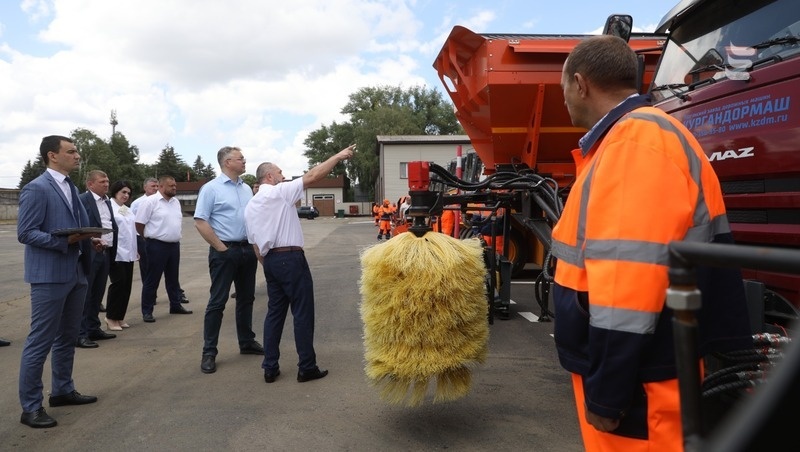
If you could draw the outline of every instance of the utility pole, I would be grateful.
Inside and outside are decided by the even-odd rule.
[[[118,125],[117,116],[116,117],[116,112],[113,108],[111,111],[110,119],[110,123],[112,127],[112,137],[114,136],[115,132],[116,125]]]

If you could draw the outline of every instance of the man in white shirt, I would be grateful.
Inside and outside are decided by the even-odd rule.
[[[249,241],[255,248],[257,258],[262,263],[267,283],[268,301],[268,310],[264,324],[264,341],[265,357],[262,364],[265,382],[273,383],[279,374],[279,345],[288,309],[292,309],[296,350],[299,358],[297,382],[305,382],[325,377],[329,373],[317,366],[313,343],[314,321],[314,293],[312,277],[303,251],[304,239],[296,207],[302,196],[304,187],[327,176],[338,163],[352,157],[354,146],[350,146],[311,169],[301,177],[285,183],[282,171],[277,165],[268,162],[260,164],[256,173],[259,190],[245,207],[245,222]]]
[[[134,215],[134,217],[140,204],[150,196],[158,192],[159,186],[158,179],[149,176],[143,183],[143,187],[144,193],[132,202],[130,208]],[[138,260],[141,280],[144,281],[145,275],[147,271],[148,259],[144,238],[137,233],[137,249],[139,256]],[[189,301],[186,297],[182,287],[181,290],[181,303],[188,303]]]
[[[144,321],[150,323],[155,322],[153,311],[160,280],[163,274],[170,305],[169,314],[192,314],[191,310],[184,309],[181,304],[181,291],[179,282],[180,244],[183,213],[179,201],[175,196],[177,192],[177,185],[173,176],[162,176],[159,180],[159,189],[157,193],[147,198],[137,209],[135,224],[138,234],[144,238],[148,261],[147,270],[142,284],[141,307]]]

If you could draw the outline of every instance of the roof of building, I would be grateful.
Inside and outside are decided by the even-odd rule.
[[[377,138],[378,143],[405,143],[410,144],[433,143],[443,144],[454,143],[469,143],[471,139],[466,135],[378,135]]]
[[[327,177],[310,184],[303,188],[343,188],[345,185],[344,179],[344,175],[339,175],[335,177]]]

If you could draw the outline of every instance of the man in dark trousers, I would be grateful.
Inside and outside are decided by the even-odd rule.
[[[566,106],[574,126],[588,130],[573,153],[577,171],[563,211],[552,233],[552,251],[557,260],[553,293],[555,312],[554,337],[560,363],[571,374],[580,427],[586,451],[683,450],[683,439],[671,311],[664,303],[668,285],[669,242],[679,241],[731,243],[732,239],[718,179],[698,142],[679,121],[651,105],[649,95],[638,95],[636,83],[639,66],[636,54],[620,37],[596,36],[581,41],[569,55],[563,67],[561,83]],[[703,287],[704,275],[698,270],[698,285],[704,293],[699,318],[699,345],[709,351],[728,351],[752,346],[742,280],[738,270],[720,269]]]
[[[184,309],[181,304],[182,296],[179,282],[180,242],[182,235],[182,211],[180,202],[175,196],[177,192],[177,184],[173,176],[162,176],[159,180],[159,189],[157,193],[147,198],[137,210],[135,223],[138,234],[145,238],[147,255],[149,261],[142,289],[141,306],[144,322],[151,323],[156,321],[153,312],[160,280],[163,274],[170,305],[169,314],[192,314],[191,310]]]
[[[307,382],[325,377],[329,372],[318,368],[313,344],[314,328],[314,293],[312,276],[302,248],[304,244],[303,234],[295,206],[302,197],[304,187],[327,176],[338,163],[352,157],[354,146],[350,146],[309,170],[301,177],[284,183],[284,177],[280,168],[273,163],[263,163],[257,168],[256,177],[260,184],[258,193],[248,202],[244,213],[249,243],[253,244],[259,260],[263,265],[268,295],[268,310],[264,323],[264,341],[265,357],[262,364],[265,382],[273,383],[279,374],[279,346],[288,310],[291,306],[294,323],[294,339],[299,360],[297,382]]]
[[[159,184],[158,179],[149,176],[143,183],[143,194],[131,203],[130,208],[135,216],[139,207],[149,196],[150,196],[158,192]],[[145,245],[145,239],[137,233],[137,250],[139,254],[139,261],[138,259],[141,280],[144,281],[147,270],[148,259],[146,246]],[[188,299],[185,295],[185,291],[181,288],[181,303],[189,303]]]
[[[25,245],[24,280],[31,285],[31,315],[30,332],[23,347],[20,367],[19,394],[22,411],[20,422],[34,428],[47,428],[57,426],[57,421],[48,415],[43,406],[43,384],[42,377],[45,360],[50,353],[52,375],[49,401],[50,406],[79,405],[97,402],[97,397],[82,395],[75,390],[72,374],[76,341],[79,331],[87,287],[86,275],[89,271],[90,248],[94,245],[96,251],[102,250],[101,239],[91,234],[72,233],[65,235],[55,232],[89,225],[89,218],[78,198],[77,189],[69,178],[68,174],[79,166],[80,155],[71,139],[61,136],[49,136],[42,139],[40,154],[47,167],[44,173],[24,186],[20,192],[17,231],[19,242]]]
[[[144,193],[130,204],[130,208],[134,215],[136,214],[139,206],[150,196],[154,194],[158,191],[158,178],[150,177],[144,181],[142,186]],[[144,237],[137,234],[137,248],[139,255],[139,267],[141,280],[144,281],[145,276],[147,269],[147,257]]]
[[[101,252],[91,252],[91,267],[87,278],[88,286],[79,336],[76,342],[76,346],[82,348],[98,348],[97,340],[103,340],[115,338],[116,334],[104,332],[99,317],[100,308],[105,292],[111,262],[115,261],[118,229],[107,194],[109,186],[109,179],[104,171],[92,170],[87,175],[86,183],[87,191],[82,193],[79,197],[89,217],[89,226],[96,227],[111,228],[113,232],[105,234],[101,237],[104,248]]]
[[[236,299],[235,316],[238,344],[241,354],[264,355],[263,347],[256,341],[252,326],[252,320],[256,273],[258,262],[252,246],[247,241],[244,216],[245,207],[253,195],[253,191],[240,177],[246,171],[246,160],[238,147],[225,146],[218,151],[217,156],[222,174],[204,185],[199,192],[194,217],[196,229],[209,245],[209,272],[211,280],[210,295],[204,318],[204,340],[201,365],[202,373],[213,373],[216,369],[217,348],[224,311],[232,283],[235,288]]]

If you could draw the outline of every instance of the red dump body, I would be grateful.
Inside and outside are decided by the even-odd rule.
[[[483,162],[487,173],[493,173],[498,164],[523,163],[543,174],[549,174],[558,179],[571,179],[574,174],[574,167],[570,153],[586,130],[572,126],[564,101],[560,83],[563,64],[568,54],[577,43],[590,35],[478,34],[458,25],[451,32],[433,65],[452,100],[456,109],[456,115],[470,139],[475,150]],[[642,52],[645,57],[645,89],[650,82],[659,56],[663,38],[650,35],[633,35],[630,41],[631,47]]]

